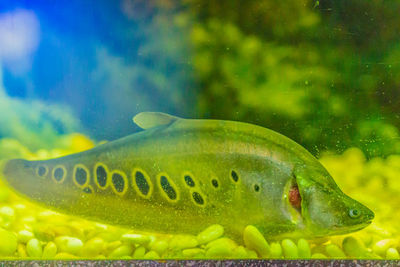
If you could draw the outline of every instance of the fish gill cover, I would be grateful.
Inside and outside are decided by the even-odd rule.
[[[400,171],[398,103],[399,57],[399,3],[375,1],[279,1],[275,0],[253,1],[184,1],[80,1],[74,0],[50,5],[44,1],[1,1],[0,6],[0,158],[5,159],[17,157],[34,160],[52,158],[88,149],[99,142],[90,140],[114,139],[139,130],[130,123],[131,116],[143,110],[159,110],[188,117],[240,120],[265,126],[288,136],[303,145],[318,157],[344,192],[373,209],[376,218],[368,228],[352,234],[311,240],[293,239],[271,240],[252,226],[246,227],[240,240],[225,235],[221,225],[207,225],[196,235],[161,235],[157,233],[144,233],[83,220],[42,209],[16,196],[4,184],[0,188],[0,254],[5,258],[137,258],[378,258],[399,259],[399,183],[397,178]]]

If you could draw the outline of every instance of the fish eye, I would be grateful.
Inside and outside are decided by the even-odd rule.
[[[361,212],[359,210],[355,209],[350,209],[349,212],[349,216],[352,218],[358,218],[361,214]]]

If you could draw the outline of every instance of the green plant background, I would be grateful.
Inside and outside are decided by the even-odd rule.
[[[106,14],[102,18],[113,35],[101,43],[97,40],[88,43],[94,57],[89,70],[71,69],[56,90],[55,96],[38,92],[32,95],[34,99],[69,106],[70,112],[80,120],[80,125],[68,118],[57,122],[56,135],[82,129],[97,139],[114,139],[138,130],[131,122],[131,117],[141,111],[162,111],[185,117],[239,120],[261,125],[285,134],[306,147],[316,156],[326,150],[341,152],[348,147],[355,146],[361,148],[368,157],[389,155],[400,152],[399,126],[400,74],[400,28],[400,1],[371,0],[299,1],[292,0],[280,1],[233,0],[135,1],[124,0],[119,11],[124,23]],[[51,138],[42,143],[23,141],[33,149],[54,146]],[[13,131],[2,127],[0,134],[5,137],[14,136]],[[103,10],[108,6],[100,0],[98,9]],[[26,113],[17,117],[25,125]],[[34,124],[30,129],[33,135],[39,129]],[[14,127],[18,128],[17,118],[13,116]],[[119,48],[115,48],[117,41],[121,42]],[[67,57],[71,64],[78,63]]]

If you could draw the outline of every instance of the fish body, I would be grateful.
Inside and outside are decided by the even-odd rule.
[[[349,232],[365,227],[373,219],[373,213],[363,205],[343,194],[321,164],[305,149],[290,139],[271,130],[258,126],[234,121],[183,119],[160,113],[140,113],[134,118],[135,122],[145,130],[115,141],[104,144],[87,151],[59,158],[41,161],[11,160],[6,164],[3,173],[9,185],[22,195],[42,205],[61,212],[116,225],[125,226],[139,230],[169,233],[197,233],[211,224],[221,224],[231,236],[240,236],[247,225],[254,225],[267,237],[273,238],[288,235],[319,236]],[[350,210],[358,212],[357,218],[352,218],[349,214]]]

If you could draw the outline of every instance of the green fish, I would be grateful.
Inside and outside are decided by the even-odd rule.
[[[34,202],[61,212],[111,224],[152,232],[196,234],[211,224],[220,224],[225,228],[225,232],[233,237],[240,237],[247,225],[255,225],[266,238],[273,239],[289,236],[301,236],[309,238],[353,232],[369,225],[374,217],[374,213],[366,207],[343,193],[323,166],[304,148],[290,139],[274,131],[255,125],[232,121],[185,119],[161,113],[144,112],[134,116],[134,122],[145,130],[120,139],[104,144],[87,151],[54,159],[35,161],[16,159],[8,161],[2,171],[7,182],[16,192]]]

